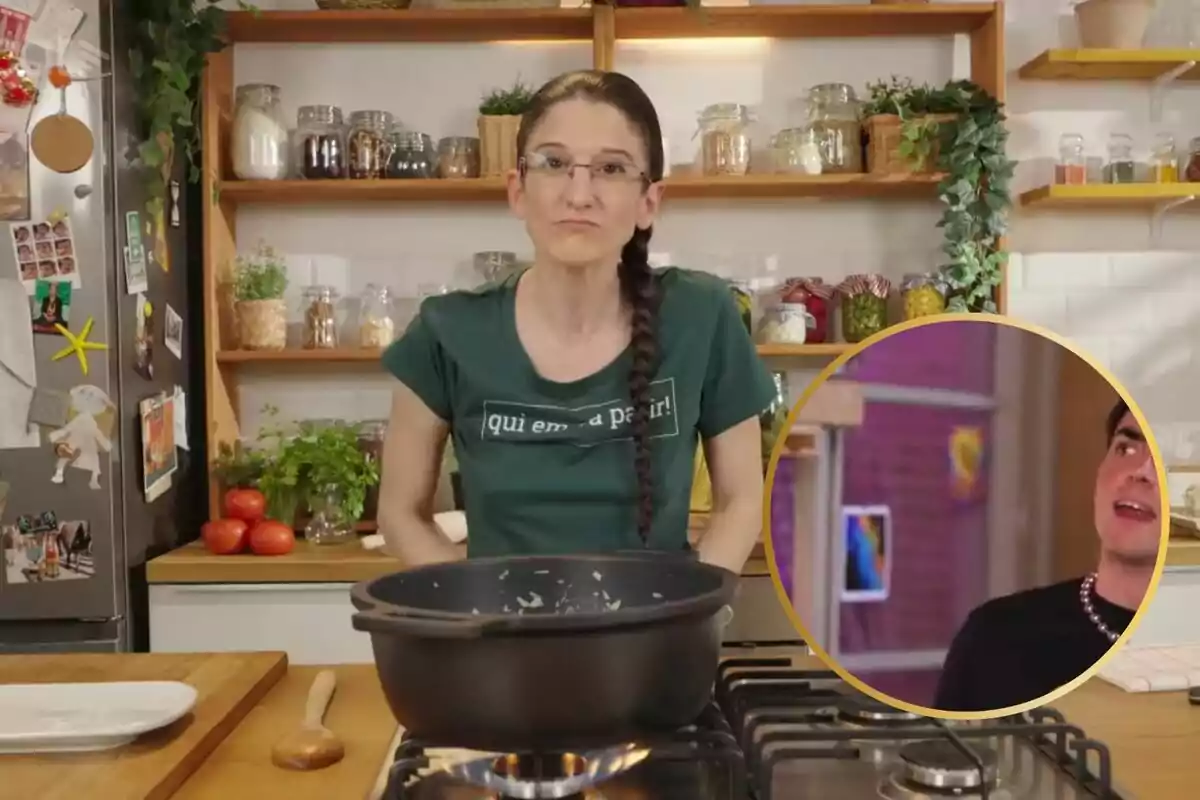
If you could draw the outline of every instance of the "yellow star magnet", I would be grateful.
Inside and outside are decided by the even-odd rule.
[[[89,316],[83,328],[78,336],[71,333],[67,328],[60,324],[55,325],[56,330],[70,342],[69,346],[64,348],[52,356],[52,360],[58,361],[74,353],[80,362],[82,374],[86,376],[89,372],[86,350],[107,350],[108,346],[103,343],[87,341],[95,320]]]

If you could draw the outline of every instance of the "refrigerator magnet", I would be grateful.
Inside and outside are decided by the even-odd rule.
[[[135,351],[134,368],[138,375],[148,381],[152,381],[154,377],[153,356],[153,333],[154,329],[153,306],[141,293],[137,295],[137,321],[134,341]]]
[[[3,546],[6,583],[10,585],[85,579],[91,578],[95,573],[90,523],[82,520],[71,520],[59,522],[55,513],[51,511],[36,515],[19,516],[16,524],[0,527],[0,542]]]
[[[171,203],[169,219],[171,227],[176,228],[181,227],[181,218],[179,205],[181,193],[181,187],[179,181],[175,180],[171,180],[169,184],[169,188]]]
[[[82,374],[86,376],[89,372],[89,366],[87,358],[87,350],[107,350],[108,346],[103,343],[90,341],[89,337],[95,321],[92,317],[88,317],[80,333],[76,335],[70,332],[67,328],[60,324],[55,326],[59,333],[68,340],[70,344],[56,353],[50,358],[54,361],[61,360],[72,354],[76,355],[80,365]]]
[[[104,391],[94,385],[80,385],[71,390],[71,407],[70,418],[67,424],[49,434],[49,440],[53,444],[56,457],[56,467],[50,482],[62,485],[65,481],[66,466],[90,472],[89,489],[100,490],[101,452],[110,452],[112,448],[112,429],[115,418],[115,407]]]
[[[143,489],[147,502],[152,502],[164,494],[171,486],[173,473],[177,470],[178,464],[174,436],[174,409],[173,396],[158,395],[139,402],[141,428],[143,473]]]
[[[177,359],[182,359],[182,348],[183,322],[182,318],[170,305],[166,303],[164,318],[164,344],[167,350],[173,354]]]
[[[72,286],[69,282],[50,281],[38,279],[35,284],[35,288],[31,303],[32,332],[42,334],[61,335],[59,328],[69,329],[69,323],[72,293]]]

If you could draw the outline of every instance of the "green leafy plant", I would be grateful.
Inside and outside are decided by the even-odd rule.
[[[251,447],[239,441],[233,444],[221,443],[218,449],[218,455],[214,463],[213,474],[220,482],[223,488],[249,488],[256,487],[265,471],[270,454],[263,449]]]
[[[234,297],[239,301],[273,300],[282,298],[287,288],[288,283],[285,264],[282,258],[272,246],[260,244],[254,254],[237,257],[235,268]]]
[[[199,149],[199,105],[197,98],[201,78],[208,54],[221,51],[225,45],[224,32],[227,12],[217,4],[221,0],[133,0],[129,17],[134,20],[128,57],[135,88],[138,122],[135,162],[144,170],[151,214],[161,212],[179,151],[186,156],[189,166],[187,179],[193,183],[200,178],[195,156]],[[258,11],[252,6],[239,2],[241,10]]]
[[[512,87],[505,89],[495,89],[484,97],[479,106],[479,114],[485,116],[518,116],[523,115],[531,103],[535,90],[519,80]]]
[[[895,78],[869,86],[869,99],[863,107],[864,118],[876,114],[896,114],[903,120],[900,153],[918,169],[937,149],[937,169],[946,173],[938,188],[939,198],[946,207],[939,225],[943,231],[943,251],[948,259],[939,272],[948,289],[948,311],[995,312],[995,295],[1008,256],[1000,247],[1011,207],[1010,186],[1016,164],[1005,154],[1008,136],[1003,105],[971,80],[952,81],[939,88],[913,84],[910,80]],[[935,114],[955,115],[954,122],[940,123],[922,117]]]

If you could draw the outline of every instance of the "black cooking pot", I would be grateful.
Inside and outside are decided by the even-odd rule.
[[[354,629],[370,633],[378,675],[395,718],[415,736],[429,743],[500,752],[556,752],[633,741],[658,730],[673,730],[694,721],[709,701],[718,664],[721,636],[738,578],[732,573],[683,555],[639,552],[589,556],[545,556],[482,558],[418,568],[359,583],[351,589]]]

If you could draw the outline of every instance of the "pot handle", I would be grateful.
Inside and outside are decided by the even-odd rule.
[[[471,619],[458,615],[445,615],[433,613],[415,615],[391,613],[374,608],[367,608],[352,615],[352,627],[356,630],[369,633],[387,634],[392,633],[410,633],[441,638],[477,638],[483,635],[488,622],[485,618]]]

